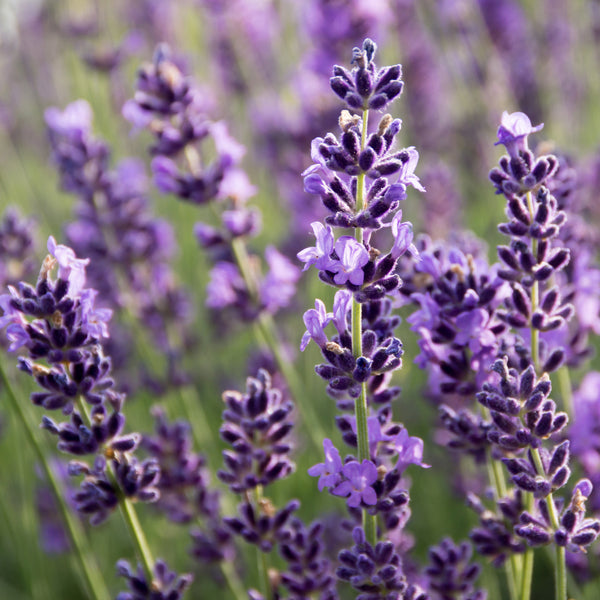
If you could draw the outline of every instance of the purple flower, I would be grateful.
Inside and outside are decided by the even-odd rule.
[[[24,328],[22,324],[13,322],[8,325],[6,332],[6,336],[9,342],[8,352],[13,352],[26,344],[30,340],[30,336]]]
[[[260,291],[261,301],[268,311],[274,312],[279,308],[286,307],[296,292],[296,284],[300,276],[300,271],[289,259],[279,252],[272,246],[268,246],[265,251],[265,257],[270,269],[262,283]]]
[[[260,229],[261,219],[261,215],[259,211],[244,208],[235,210],[224,210],[221,217],[224,228],[234,237],[254,234]],[[195,233],[200,238],[198,231],[198,225],[203,225],[198,223],[195,227]],[[209,233],[211,229],[215,230],[206,225],[204,225]]]
[[[90,336],[95,338],[104,337],[109,337],[107,322],[111,319],[113,310],[107,309],[94,309],[94,303],[98,292],[92,288],[81,291],[81,329]]]
[[[327,186],[320,175],[317,173],[311,173],[304,178],[304,191],[308,193],[315,194],[319,194],[323,193],[327,190]]]
[[[543,128],[543,124],[533,127],[529,118],[525,113],[521,112],[509,113],[505,110],[502,115],[501,122],[497,132],[498,140],[495,145],[501,144],[505,145],[507,151],[511,157],[518,157],[519,151],[524,151],[528,149],[527,136],[532,133],[539,131]]]
[[[465,312],[457,316],[456,321],[456,325],[458,332],[455,338],[454,342],[461,346],[468,346],[472,353],[477,354],[496,345],[496,338],[494,334],[488,327],[490,319],[488,312],[481,308]]]
[[[218,261],[211,271],[211,278],[207,286],[207,291],[206,306],[210,308],[219,309],[229,305],[235,304],[238,299],[238,292],[245,289],[245,285],[237,267],[231,263],[223,261]]]
[[[391,224],[391,229],[394,239],[394,243],[391,252],[392,258],[396,259],[403,255],[408,251],[411,255],[416,256],[418,255],[418,251],[412,242],[413,240],[413,225],[409,222],[402,222],[402,211],[399,211],[394,217]]]
[[[413,147],[409,147],[404,150],[409,156],[408,161],[404,162],[402,165],[397,183],[407,185],[411,185],[420,192],[426,192],[425,188],[421,185],[419,177],[414,174],[419,158],[419,152]]]
[[[54,237],[50,236],[47,243],[48,252],[55,258],[59,265],[58,276],[61,279],[69,282],[69,295],[73,297],[77,296],[81,291],[85,284],[85,267],[89,264],[89,259],[77,259],[74,251],[70,248],[64,245],[57,244]]]
[[[342,464],[339,452],[330,439],[326,438],[322,441],[325,454],[325,462],[317,464],[307,470],[310,476],[319,476],[318,487],[320,492],[326,487],[332,487],[337,485],[341,478]]]
[[[401,473],[405,470],[408,465],[413,464],[429,469],[431,465],[422,462],[423,454],[423,440],[417,437],[413,437],[409,436],[408,432],[404,427],[396,436],[394,440],[394,445],[398,455],[398,459],[396,465],[396,469]]]
[[[183,596],[184,591],[189,587],[193,579],[191,574],[178,575],[169,569],[166,563],[162,560],[157,560],[154,566],[153,581],[148,581],[141,564],[134,570],[126,560],[118,560],[117,565],[117,573],[126,579],[130,591],[117,594],[117,600],[180,600]]]
[[[315,309],[310,309],[305,312],[303,318],[307,330],[304,334],[301,341],[300,350],[304,351],[311,339],[315,341],[320,347],[324,347],[329,340],[323,330],[330,321],[330,315],[326,312],[326,308],[324,304],[320,299],[315,299]]]
[[[9,294],[4,294],[0,295],[0,308],[3,312],[3,316],[0,317],[0,330],[12,323],[17,323],[22,325],[26,325],[26,321],[20,310],[19,310],[13,306],[13,299],[15,300],[19,299],[19,295],[13,286],[8,286]]]
[[[245,147],[230,136],[225,122],[220,121],[210,124],[210,132],[213,138],[217,154],[227,162],[230,162],[226,166],[237,164],[245,154]]]
[[[311,143],[311,157],[314,162],[315,163],[303,171],[301,175],[305,178],[305,186],[306,184],[306,178],[314,174],[327,173],[328,171],[325,160],[320,151],[320,145],[324,142],[324,138],[320,137],[315,137]],[[313,193],[315,192],[309,192],[309,190],[305,188],[306,192]]]
[[[243,170],[229,166],[226,170],[219,184],[218,199],[224,199],[229,198],[239,203],[244,204],[250,198],[256,194],[257,189],[250,181],[247,174]]]
[[[44,116],[47,125],[54,131],[60,135],[67,137],[74,137],[81,138],[90,131],[92,119],[92,111],[88,102],[82,99],[70,103],[63,111],[51,106],[45,111]]]
[[[303,250],[297,254],[297,258],[305,264],[303,271],[305,271],[313,264],[318,270],[328,269],[334,262],[330,257],[334,247],[334,235],[331,227],[322,225],[320,222],[313,222],[311,225],[316,239],[316,243],[315,247],[310,247]]]
[[[332,490],[333,494],[338,496],[347,497],[347,503],[349,507],[358,507],[363,502],[368,505],[372,506],[377,503],[377,496],[375,490],[370,486],[377,481],[378,475],[377,468],[373,462],[365,459],[360,465],[357,461],[351,461],[345,464],[342,469],[342,474],[347,479],[343,481]]]
[[[333,306],[333,322],[337,330],[340,335],[347,331],[348,325],[347,317],[351,308],[353,295],[347,290],[338,290],[335,295]]]
[[[176,194],[180,189],[179,175],[179,171],[174,161],[164,156],[157,156],[151,160],[151,167],[153,174],[153,179],[154,183],[159,190],[164,193],[172,193]]]
[[[364,280],[364,273],[362,269],[370,259],[366,248],[352,237],[348,236],[342,236],[335,242],[335,251],[339,257],[338,261],[334,262],[328,270],[330,270],[335,273],[334,280],[336,284],[343,285],[349,282],[354,285],[359,286],[363,284]]]

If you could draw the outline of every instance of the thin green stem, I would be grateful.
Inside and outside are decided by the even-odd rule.
[[[567,596],[566,552],[564,547],[556,545],[555,560],[556,560],[555,571],[555,596],[556,600],[566,600]],[[553,530],[557,530],[560,526],[558,514],[554,502],[552,494],[548,494],[545,499],[551,526]],[[544,474],[544,468],[538,448],[532,450],[532,455],[535,467],[538,474]]]
[[[246,590],[243,586],[237,573],[230,562],[224,560],[220,562],[220,568],[225,580],[236,600],[246,600],[248,595]]]
[[[523,569],[520,590],[520,600],[530,600],[532,579],[534,560],[534,553],[533,548],[528,547],[523,556]]]
[[[507,490],[506,483],[502,466],[498,460],[494,460],[490,446],[486,447],[486,466],[490,483],[493,486],[494,498],[496,502],[502,498],[507,496]],[[508,560],[505,564],[505,572],[510,598],[512,600],[517,600],[518,596],[518,591],[522,576],[522,565],[521,556],[511,553]],[[489,410],[483,406],[479,405],[481,414],[486,421],[490,420]]]
[[[569,369],[568,365],[564,365],[558,370],[557,374],[559,387],[563,403],[563,408],[570,418],[573,418],[574,414],[573,405],[573,399],[572,386]]]
[[[539,330],[532,326],[530,326],[531,338],[531,351],[533,364],[537,373],[539,370]],[[539,283],[536,279],[533,284],[531,291],[531,304],[532,314],[537,310],[539,303]],[[535,213],[532,194],[530,191],[526,194],[528,210],[533,221]],[[532,254],[537,260],[538,246],[538,241],[534,237],[532,240]]]
[[[566,568],[566,556],[565,549],[556,544],[555,595],[556,600],[566,600],[567,589]],[[531,324],[531,346],[532,358],[536,372],[539,373],[539,331]],[[556,510],[552,494],[549,494],[545,499],[552,528],[556,530],[559,526],[558,516]],[[539,284],[536,280],[532,286],[531,295],[531,307],[532,315],[538,309],[540,297]],[[545,472],[538,448],[532,448],[531,452],[534,464],[538,475],[544,475]],[[533,201],[532,193],[528,192],[526,197],[528,209],[531,218],[533,222],[535,211]],[[537,260],[538,243],[535,237],[532,241],[532,251],[533,255]],[[570,381],[567,386],[570,388]]]
[[[141,559],[143,568],[148,582],[152,582],[154,577],[154,560],[148,543],[142,527],[139,521],[133,502],[122,494],[119,505],[121,512],[129,532],[130,536],[136,547],[139,555]],[[112,476],[114,483],[118,485],[114,473],[109,468],[109,472]]]
[[[81,525],[71,512],[65,500],[62,488],[51,466],[42,444],[34,433],[26,413],[17,398],[0,360],[0,378],[12,409],[19,420],[26,437],[35,455],[45,474],[56,499],[59,512],[66,528],[67,533],[84,578],[85,583],[92,598],[96,600],[110,600],[110,595],[104,581],[100,575],[101,572],[93,556],[89,551],[90,546]]]
[[[273,596],[272,589],[269,577],[267,559],[266,554],[256,545],[258,570],[259,578],[264,596],[266,600],[272,600]],[[256,507],[259,511],[263,497],[262,490],[262,486],[258,486],[255,489]]]
[[[131,538],[138,552],[148,582],[152,583],[154,576],[154,561],[150,548],[139,520],[132,501],[125,496],[119,484],[113,467],[110,460],[109,465],[106,470],[107,476],[117,493],[120,511],[122,515]],[[88,426],[92,424],[89,413],[82,397],[77,398],[77,406],[83,419],[85,420]]]
[[[521,556],[511,553],[508,560],[505,564],[505,571],[507,584],[511,600],[517,600],[518,588],[518,583],[522,580],[523,570]],[[486,460],[488,471],[488,476],[494,488],[494,498],[497,501],[507,495],[506,484],[501,464],[492,458],[489,447],[486,451]]]
[[[366,382],[361,385],[361,394],[355,401],[355,412],[357,435],[357,441],[359,461],[370,460],[370,453],[368,431],[368,417],[367,388]],[[353,298],[351,313],[352,341],[353,357],[358,358],[362,356],[362,305]],[[377,530],[376,517],[368,514],[367,510],[363,509],[362,516],[363,526],[367,541],[374,546],[377,540]],[[359,211],[365,209],[365,175],[362,173],[357,176],[357,189],[356,206]],[[363,110],[362,121],[361,150],[365,148],[368,126],[368,110]],[[359,244],[363,245],[363,228],[355,227],[355,239]]]

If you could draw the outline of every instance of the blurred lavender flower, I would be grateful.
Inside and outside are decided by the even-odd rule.
[[[573,422],[568,432],[568,436],[571,442],[571,450],[582,466],[587,477],[591,479],[593,487],[590,499],[594,512],[600,511],[600,499],[597,492],[593,493],[600,485],[600,402],[600,372],[592,371],[585,375],[579,387],[575,392],[573,398],[573,407],[574,411]]]
[[[193,578],[191,574],[179,575],[169,570],[167,564],[161,560],[157,560],[154,569],[154,576],[152,582],[148,581],[141,566],[134,571],[128,562],[120,559],[117,564],[117,573],[126,579],[130,591],[118,593],[116,600],[180,600],[183,596],[184,591],[191,585]]]
[[[160,465],[160,478],[157,483],[157,487],[160,491],[160,498],[157,505],[172,521],[179,523],[188,523],[199,514],[211,518],[216,516],[213,509],[219,505],[218,492],[210,490],[208,486],[209,480],[205,457],[199,454],[193,453],[190,426],[186,421],[177,421],[169,424],[163,409],[157,408],[152,411],[156,421],[154,436],[145,435],[142,441],[142,446]]]
[[[440,600],[485,600],[488,592],[474,589],[474,584],[480,573],[481,569],[477,563],[471,563],[472,547],[467,541],[457,545],[449,538],[445,538],[440,544],[429,548],[429,566],[424,570],[428,580],[429,591],[439,596]]]
[[[124,396],[114,391],[110,358],[105,357],[96,335],[108,335],[106,324],[111,315],[110,311],[95,311],[92,303],[97,291],[86,287],[85,269],[90,259],[79,259],[70,247],[58,244],[51,236],[47,244],[50,254],[44,259],[36,287],[20,282],[17,289],[10,286],[9,293],[0,297],[0,304],[4,312],[0,325],[18,328],[29,357],[20,357],[19,368],[34,378],[45,391],[32,393],[31,402],[48,410],[60,410],[71,417],[68,422],[58,423],[44,414],[41,427],[58,437],[59,450],[78,456],[95,456],[93,466],[81,461],[71,461],[68,473],[73,476],[85,476],[80,488],[73,496],[76,511],[89,516],[93,525],[103,522],[125,497],[147,502],[155,502],[160,494],[155,486],[160,474],[158,463],[153,459],[140,462],[133,454],[141,440],[139,434],[122,434],[126,418],[121,412]],[[87,415],[86,404],[91,406],[91,416]],[[51,273],[56,269],[55,279]]]
[[[295,284],[299,276],[298,268],[270,245],[264,254],[268,269],[264,276],[256,266],[252,257],[246,255],[245,238],[256,235],[260,227],[260,214],[245,204],[256,191],[239,165],[246,150],[229,133],[224,122],[212,122],[205,113],[199,97],[199,89],[170,58],[169,50],[165,45],[157,47],[152,64],[144,65],[139,71],[137,89],[133,98],[124,105],[123,114],[138,128],[147,128],[155,135],[155,142],[150,150],[154,157],[152,164],[155,184],[163,193],[172,193],[182,200],[198,204],[217,202],[221,204],[221,228],[198,222],[195,232],[200,245],[209,251],[214,264],[207,290],[207,307],[221,311],[226,308],[245,321],[255,320],[263,313],[273,314],[290,303],[295,294]],[[211,144],[215,150],[206,149]]]
[[[526,112],[540,119],[542,108],[542,100],[536,67],[534,50],[529,22],[524,13],[523,7],[515,0],[510,0],[500,3],[489,0],[477,0],[490,39],[496,48],[506,68],[508,75],[508,82],[519,106]]]
[[[170,227],[165,221],[152,218],[148,204],[146,177],[142,163],[135,159],[123,159],[113,170],[109,170],[110,151],[107,145],[92,135],[92,112],[87,102],[80,100],[67,106],[62,112],[55,108],[48,109],[45,114],[54,160],[59,170],[62,187],[80,197],[76,210],[77,220],[66,227],[67,238],[76,251],[91,258],[91,265],[88,275],[92,284],[100,293],[103,304],[117,312],[128,311],[152,329],[153,338],[160,350],[168,359],[166,377],[171,384],[179,384],[184,377],[179,364],[182,352],[190,343],[187,332],[190,318],[189,305],[185,292],[176,284],[170,266],[175,247],[174,237]],[[117,331],[120,343],[109,346],[110,353],[121,344],[129,345],[125,332]]]
[[[15,207],[9,207],[4,211],[0,224],[0,285],[3,289],[10,285],[15,285],[20,281],[29,278],[34,273],[35,265],[33,256],[36,246],[36,224],[34,218],[23,218]]]

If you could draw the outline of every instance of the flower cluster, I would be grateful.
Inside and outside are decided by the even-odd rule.
[[[159,352],[167,358],[167,367],[163,383],[157,373],[152,374],[158,386],[180,384],[185,378],[181,364],[182,353],[190,343],[187,333],[190,317],[190,305],[186,293],[176,282],[170,264],[175,248],[174,236],[170,225],[164,220],[154,218],[150,211],[145,170],[141,161],[131,158],[122,159],[113,170],[109,169],[110,147],[92,134],[92,109],[85,100],[77,100],[61,111],[54,107],[46,110],[45,117],[54,160],[59,172],[63,189],[77,195],[76,219],[66,227],[67,239],[76,252],[89,257],[88,279],[100,295],[101,302],[119,314],[125,310],[143,323]],[[109,345],[108,350],[119,358],[119,363],[127,361],[131,334],[120,327],[116,333],[118,340]],[[128,367],[119,378],[132,370]]]
[[[377,598],[406,592],[407,586],[398,555],[389,541],[376,542],[375,517],[380,514],[383,532],[401,531],[409,515],[408,493],[399,486],[403,472],[410,463],[422,466],[422,440],[409,436],[404,426],[392,422],[391,401],[399,395],[399,388],[389,387],[392,372],[401,366],[402,342],[393,334],[401,319],[392,314],[392,299],[402,283],[395,271],[399,259],[406,253],[415,253],[411,223],[403,222],[400,206],[409,185],[423,190],[414,172],[418,158],[415,148],[395,150],[395,139],[400,130],[400,121],[386,114],[372,133],[368,133],[369,108],[383,108],[402,91],[400,64],[378,70],[373,61],[376,45],[366,38],[361,49],[354,48],[352,72],[336,66],[330,83],[334,92],[344,99],[349,108],[364,110],[359,117],[344,109],[339,120],[341,135],[339,140],[332,134],[314,140],[311,152],[314,164],[303,172],[306,191],[320,196],[329,214],[323,223],[315,222],[311,225],[317,244],[298,253],[299,260],[316,268],[322,281],[337,288],[331,314],[320,299],[303,315],[307,330],[300,344],[303,351],[312,339],[320,348],[326,363],[317,366],[316,371],[327,383],[327,393],[337,400],[339,410],[354,412],[354,416],[343,415],[336,421],[346,443],[358,449],[358,458],[350,454],[342,461],[339,451],[328,437],[324,440],[325,462],[311,467],[308,474],[319,477],[318,487],[345,498],[348,508],[357,517],[363,513],[363,529],[355,528],[355,548],[341,551],[339,558],[343,565],[337,572],[339,578],[351,582],[362,598]],[[377,249],[374,233],[386,229],[391,231],[392,243],[387,253]],[[342,235],[336,238],[334,230],[341,227],[354,229],[354,236]],[[338,333],[329,339],[324,329],[332,322]]]
[[[222,453],[226,469],[218,471],[218,477],[227,484],[234,493],[241,494],[258,486],[265,486],[290,474],[295,467],[288,456],[292,447],[289,440],[289,435],[293,426],[291,416],[293,405],[290,401],[284,398],[280,391],[271,387],[271,378],[265,370],[260,370],[255,378],[248,378],[246,395],[232,391],[224,392],[223,399],[227,407],[223,414],[224,425],[220,428],[220,436],[233,448]]]
[[[113,311],[95,308],[96,289],[86,287],[86,267],[90,259],[79,259],[71,248],[59,244],[50,236],[47,246],[49,253],[43,261],[36,287],[20,281],[17,287],[9,286],[9,293],[0,297],[0,305],[4,314],[0,319],[0,326],[6,327],[11,352],[23,347],[29,356],[19,358],[19,369],[32,377],[44,391],[31,393],[31,402],[49,411],[59,411],[70,418],[60,423],[44,414],[41,427],[57,437],[59,450],[70,455],[91,459],[92,465],[84,460],[71,460],[68,467],[69,476],[84,477],[72,499],[75,510],[96,525],[107,519],[116,508],[133,501],[155,503],[160,495],[157,485],[160,477],[160,468],[157,459],[139,460],[135,454],[141,440],[139,433],[124,433],[125,417],[122,411],[124,396],[115,390],[111,372],[111,359],[104,355],[100,340],[109,335],[108,326]],[[146,583],[147,587],[170,583],[172,577],[162,578],[162,563],[156,563],[159,580]]]
[[[269,270],[263,276],[246,254],[244,239],[256,235],[260,229],[260,214],[246,204],[256,190],[239,164],[246,150],[228,133],[225,122],[214,122],[209,119],[202,104],[200,91],[170,58],[168,47],[158,46],[152,64],[144,65],[139,71],[137,89],[134,96],[123,108],[124,115],[137,128],[147,128],[154,134],[155,142],[149,150],[153,154],[152,167],[155,185],[164,193],[173,194],[182,200],[196,204],[215,202],[221,206],[220,226],[197,222],[194,230],[200,245],[209,252],[214,263],[207,289],[207,306],[217,312],[228,308],[244,320],[255,320],[261,312],[274,313],[288,305],[295,293],[295,285],[299,275],[298,269],[273,246],[267,247],[264,257]],[[204,156],[212,152],[205,147],[213,142],[215,158],[208,165]]]

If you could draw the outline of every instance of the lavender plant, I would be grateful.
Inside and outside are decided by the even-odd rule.
[[[117,355],[117,364],[128,363],[119,375],[132,379],[129,388],[139,383],[131,377],[132,365],[128,358],[132,351],[131,320],[141,322],[166,364],[164,376],[148,372],[142,376],[157,389],[184,384],[187,376],[181,366],[182,354],[193,345],[187,334],[190,323],[190,303],[185,290],[177,284],[171,266],[175,245],[172,229],[166,221],[152,217],[148,201],[146,177],[141,161],[132,158],[121,160],[113,171],[109,169],[110,147],[92,134],[92,109],[86,101],[80,100],[70,104],[62,111],[52,107],[45,112],[53,159],[58,169],[63,189],[77,196],[76,219],[65,228],[69,244],[80,254],[90,257],[89,280],[99,293],[103,306],[115,311],[124,321],[117,333],[117,340],[107,348]]]
[[[46,415],[42,417],[41,427],[57,437],[59,451],[77,457],[87,457],[91,461],[70,460],[68,470],[71,476],[84,476],[79,489],[73,496],[74,510],[89,518],[90,524],[99,525],[119,506],[141,559],[140,572],[135,576],[121,565],[120,572],[128,577],[139,597],[149,597],[151,590],[156,598],[178,598],[191,581],[190,576],[183,576],[171,587],[174,578],[161,561],[155,564],[132,502],[154,502],[160,497],[156,485],[160,472],[156,459],[141,461],[133,454],[141,441],[138,433],[124,433],[125,417],[122,411],[124,396],[114,390],[110,358],[105,357],[99,341],[108,335],[108,322],[112,314],[110,310],[95,308],[96,289],[86,288],[85,268],[90,259],[78,259],[71,248],[58,244],[51,236],[48,241],[48,254],[43,262],[36,286],[21,281],[17,287],[9,286],[9,294],[0,295],[0,304],[4,314],[0,321],[10,343],[9,352],[25,347],[28,357],[19,357],[19,369],[32,377],[42,390],[31,393],[32,403],[49,411],[60,411],[69,419],[60,422]],[[94,595],[98,595],[94,584],[88,575],[88,582]],[[51,275],[57,266],[56,278]],[[126,594],[121,598],[134,598]]]
[[[410,597],[413,593],[400,567],[400,558],[386,538],[393,529],[402,529],[408,516],[408,492],[399,488],[402,474],[409,464],[422,464],[423,441],[409,436],[405,427],[392,421],[391,402],[399,393],[399,388],[389,388],[391,373],[401,365],[402,343],[392,334],[400,319],[391,315],[390,296],[397,292],[401,280],[393,273],[398,258],[412,250],[412,224],[403,221],[400,207],[409,185],[422,189],[414,172],[419,155],[414,148],[395,150],[394,143],[401,122],[385,114],[375,130],[369,134],[368,119],[370,111],[385,109],[402,91],[401,65],[378,69],[373,61],[377,45],[367,38],[361,47],[353,50],[351,71],[339,66],[334,67],[331,87],[349,109],[360,111],[360,116],[343,110],[339,122],[341,133],[340,140],[332,133],[314,140],[311,153],[315,164],[304,172],[306,191],[319,194],[329,213],[324,223],[312,223],[317,244],[300,252],[297,257],[308,267],[315,266],[323,282],[338,288],[331,314],[320,299],[303,317],[307,329],[301,345],[303,350],[312,339],[320,348],[326,363],[317,366],[317,373],[327,381],[327,393],[337,400],[338,409],[354,412],[340,416],[338,424],[345,441],[358,450],[358,456],[349,455],[343,460],[330,438],[324,439],[325,462],[311,468],[308,474],[319,477],[319,489],[328,488],[332,494],[346,498],[348,507],[362,513],[362,522],[353,532],[355,547],[340,553],[341,566],[337,572],[338,578],[350,582],[363,598]],[[392,247],[384,253],[375,246],[375,231],[388,227],[392,233]],[[335,238],[334,228],[353,228],[354,236],[343,235]],[[329,323],[335,324],[337,335],[330,340],[324,330]]]
[[[0,597],[78,596],[69,563],[59,556],[40,561],[37,550],[71,552],[82,576],[81,598],[179,598],[191,582],[173,571],[195,571],[194,597],[307,598],[526,599],[548,596],[553,577],[558,597],[594,598],[598,579],[598,379],[594,362],[600,323],[598,244],[598,156],[589,152],[596,142],[598,12],[592,4],[545,0],[543,6],[517,0],[501,3],[312,0],[304,3],[133,0],[124,5],[108,0],[100,4],[21,2],[3,6],[1,72],[9,83],[0,103],[1,198],[35,215],[35,224],[8,211],[0,228],[0,283],[12,289],[0,301],[1,347],[18,353],[32,384],[1,369],[0,478]],[[197,262],[186,214],[158,201],[166,220],[155,219],[139,156],[112,163],[111,154],[133,154],[116,117],[129,93],[131,69],[158,44],[155,61],[141,68],[135,95],[124,111],[135,127],[150,131],[154,188],[194,206],[200,216],[194,231],[211,264],[206,297],[212,323],[190,320],[194,308],[181,293],[173,260],[175,235],[186,260]],[[300,361],[284,345],[288,333],[302,335],[295,310],[312,291],[292,259],[312,232],[316,241],[297,257],[335,292],[311,299],[300,349],[318,345],[323,357],[316,369],[334,403],[324,407]],[[67,106],[45,112],[52,154],[64,191],[76,199],[73,222],[63,227],[69,248],[55,244],[37,285],[28,287],[40,232],[57,231],[65,197],[48,189],[47,146],[41,117],[45,106]],[[528,146],[540,127],[519,112],[503,115],[498,140],[508,151],[490,177],[506,209],[497,262],[490,261],[487,245],[463,228],[471,225],[494,249],[497,215],[503,208],[483,189],[492,151],[490,132],[503,108],[514,102],[564,144]],[[327,72],[357,40],[375,36],[404,58],[403,70],[374,66],[375,46],[369,40],[354,52],[351,68],[335,67],[332,94],[326,95]],[[139,509],[138,556],[125,548],[111,513],[124,509],[132,524]],[[270,214],[261,240],[261,214],[250,203],[260,181],[259,203],[292,214],[289,228],[275,231]],[[404,85],[409,89],[403,138],[420,149],[396,147],[401,123],[384,113]],[[245,392],[225,392],[223,421],[218,423],[218,390],[235,387],[241,346],[252,364]],[[222,334],[250,325],[258,332],[255,346]],[[423,446],[436,468],[408,479],[408,464],[423,464]],[[427,188],[418,207],[402,206],[409,186]],[[91,110],[80,98],[86,97],[109,144],[91,133]],[[158,545],[168,564],[154,559],[140,533]],[[300,179],[309,141],[318,136],[312,147],[313,164]],[[423,398],[439,410],[441,428],[433,425]],[[304,441],[306,431],[323,451],[320,459]],[[35,410],[45,411],[38,431],[31,420]],[[337,408],[336,429],[321,427]],[[109,572],[116,558],[121,590]],[[340,131],[327,134],[341,109]],[[494,581],[498,567],[506,568],[507,580]],[[413,239],[410,220],[426,233]],[[90,257],[83,282],[81,256]],[[34,387],[32,407],[21,401]],[[224,443],[223,465],[213,463]],[[252,185],[241,164],[251,168]]]

